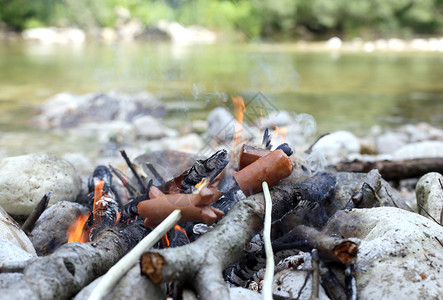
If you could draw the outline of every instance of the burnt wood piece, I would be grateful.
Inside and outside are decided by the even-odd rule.
[[[307,252],[313,249],[317,249],[321,257],[326,259],[344,264],[348,264],[356,259],[358,249],[358,245],[353,241],[336,237],[332,237],[313,228],[303,225],[296,226],[289,232],[282,237],[272,242],[274,251],[278,251],[297,248],[302,251]]]
[[[147,191],[149,191],[142,195],[137,197],[128,203],[123,206],[120,211],[121,215],[119,221],[121,223],[126,223],[129,221],[135,220],[139,215],[138,215],[138,211],[137,207],[140,203],[141,202],[150,199],[149,192],[150,189],[153,184],[153,180],[151,179],[148,184],[147,187]]]
[[[37,205],[33,210],[26,220],[22,226],[22,230],[29,236],[34,227],[36,222],[47,207],[50,200],[51,194],[51,192],[49,192],[45,194]]]
[[[325,204],[333,195],[335,191],[336,181],[334,174],[326,173],[319,173],[302,182],[294,185],[294,198],[287,197],[284,201],[273,206],[273,215],[277,209],[279,210],[279,214],[285,214],[283,218],[274,222],[272,232],[273,239],[280,237],[289,231],[295,226],[301,224],[312,226],[320,228],[325,224],[328,219],[325,210]]]
[[[369,162],[357,160],[349,162],[342,162],[336,165],[335,170],[343,172],[361,172],[366,173],[377,168],[384,179],[390,181],[390,180],[395,181],[408,178],[418,178],[430,172],[436,172],[443,173],[443,158],[419,158],[421,159],[416,159],[397,161],[381,161]]]
[[[229,161],[228,155],[226,150],[222,149],[213,154],[212,156],[207,159],[203,160],[197,160],[192,167],[173,179],[158,187],[162,192],[166,194],[175,193],[192,193],[195,189],[195,185],[201,182],[204,178],[208,178],[211,183],[225,167]]]
[[[262,144],[266,150],[271,150],[272,146],[271,141],[271,134],[269,134],[269,130],[267,127],[264,131],[263,137]]]
[[[227,268],[224,272],[224,276],[226,280],[235,285],[239,286],[246,287],[255,274],[266,266],[266,255],[264,249],[256,252],[250,252],[243,256],[239,262],[234,265]],[[294,249],[287,249],[289,250],[274,251],[274,261],[279,261],[287,257],[298,254],[300,250]]]
[[[238,261],[244,254],[245,249],[253,236],[259,232],[263,225],[264,211],[264,195],[260,193],[251,196],[235,205],[228,214],[211,230],[192,243],[181,247],[150,251],[143,254],[141,260],[142,273],[148,276],[154,284],[158,284],[164,282],[192,280],[193,286],[201,299],[229,299],[229,292],[222,275],[223,270],[228,266]],[[271,188],[271,195],[274,205],[284,200],[281,196],[295,197],[295,190],[291,184],[283,187],[279,187],[279,191],[275,194]],[[273,218],[281,218],[284,212],[278,211],[273,214]]]
[[[33,300],[48,299],[71,299],[77,292],[96,278],[109,270],[125,253],[131,249],[145,236],[149,233],[149,229],[145,228],[142,223],[134,223],[127,227],[122,231],[109,228],[102,230],[95,235],[95,239],[91,242],[85,243],[72,243],[66,244],[58,249],[53,254],[43,257],[39,257],[29,260],[23,272],[23,278],[11,284],[4,288],[0,288],[0,299],[29,299]]]

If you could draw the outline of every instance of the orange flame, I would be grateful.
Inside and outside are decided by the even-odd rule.
[[[235,130],[233,142],[233,151],[231,160],[233,163],[234,168],[238,166],[239,154],[241,145],[240,144],[244,137],[243,132],[243,120],[244,114],[246,110],[245,104],[243,98],[239,96],[231,97],[234,105],[234,113],[235,119],[239,122],[236,122],[235,126]]]
[[[274,130],[272,134],[277,140],[277,138],[281,141],[279,142],[284,142],[285,139],[287,135],[288,129],[285,127],[279,128],[281,127],[275,126],[274,125]]]
[[[167,234],[166,234],[161,238],[162,247],[165,248],[169,247],[170,245],[169,239]],[[176,231],[179,231],[183,233],[189,242],[189,239],[185,230],[185,229],[178,225],[174,225],[173,229]]]
[[[189,239],[185,230],[185,229],[178,225],[176,225],[172,228],[177,231],[181,231],[186,237],[189,243]]]
[[[88,214],[83,214],[78,217],[70,226],[67,231],[68,243],[75,242],[87,242],[88,240],[88,234],[86,230],[85,229],[85,225],[90,215],[90,213],[86,213]]]
[[[99,211],[103,209],[101,199],[103,195],[104,180],[100,180],[96,182],[95,187],[94,195],[93,210],[93,219],[95,224],[96,222],[97,214],[98,216],[98,222],[100,222],[101,217],[98,213]]]

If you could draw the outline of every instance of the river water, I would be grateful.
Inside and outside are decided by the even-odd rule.
[[[236,44],[176,46],[166,43],[121,43],[107,44],[91,43],[81,46],[45,45],[30,43],[17,42],[0,44],[0,155],[14,155],[45,150],[48,146],[52,152],[68,151],[63,147],[66,137],[42,132],[29,125],[35,107],[54,94],[65,91],[79,94],[115,89],[128,92],[146,90],[155,94],[172,108],[167,120],[181,123],[196,119],[205,119],[210,110],[219,105],[227,105],[231,96],[242,95],[246,101],[261,92],[276,109],[311,114],[317,121],[318,135],[329,131],[343,129],[359,134],[367,133],[372,126],[393,127],[406,123],[428,122],[437,127],[443,127],[443,54],[427,52],[378,52],[374,53],[322,50],[303,50],[295,45],[285,44]]]

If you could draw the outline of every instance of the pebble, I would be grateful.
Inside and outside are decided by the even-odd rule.
[[[70,162],[51,155],[41,154],[29,154],[27,155],[4,158],[0,163],[0,204],[9,214],[16,215],[29,215],[44,195],[48,192],[52,192],[49,206],[63,200],[68,201],[75,201],[81,192],[81,180],[76,170]]]

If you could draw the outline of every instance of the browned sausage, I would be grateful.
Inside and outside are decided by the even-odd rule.
[[[291,174],[294,167],[294,163],[282,150],[278,149],[273,151],[247,166],[233,175],[243,193],[248,196],[262,191],[262,182],[266,181],[270,187],[282,179],[285,178]]]
[[[242,148],[241,149],[239,161],[239,170],[240,170],[259,159],[264,156],[270,153],[271,151],[254,147],[249,145],[243,144]]]
[[[156,187],[152,186],[150,190],[150,200],[140,202],[137,207],[139,215],[146,218],[145,223],[145,227],[154,227],[161,223],[166,217],[176,209],[180,209],[182,212],[182,217],[179,222],[194,221],[199,221],[204,222],[209,226],[224,215],[221,211],[207,205],[215,201],[220,197],[221,193],[217,191],[217,193],[207,188],[203,189],[199,194],[164,194]]]

